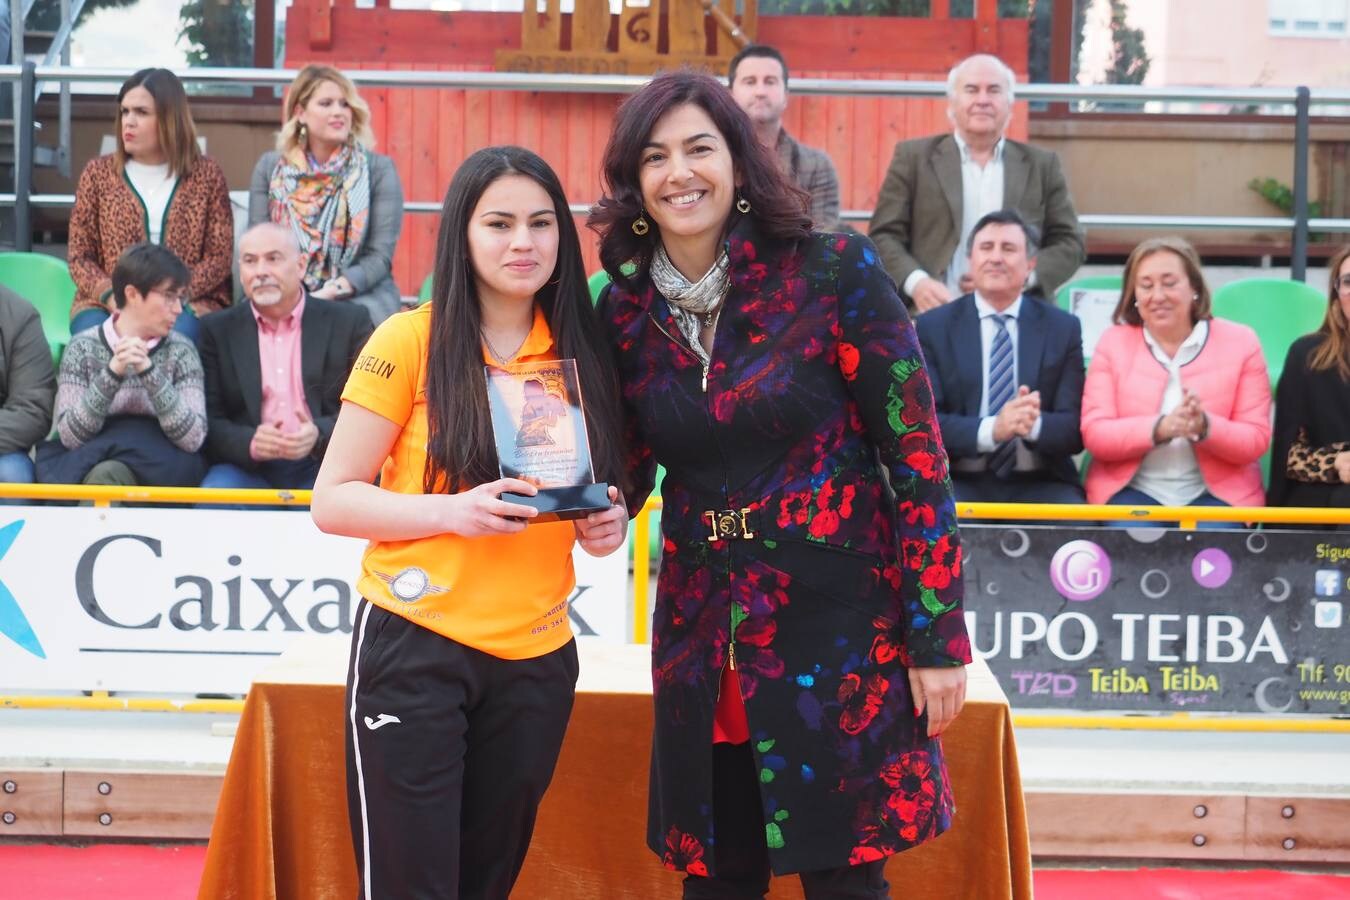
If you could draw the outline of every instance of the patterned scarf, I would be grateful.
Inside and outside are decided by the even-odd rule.
[[[712,266],[698,282],[690,282],[671,262],[662,244],[658,245],[650,265],[650,273],[656,287],[671,305],[671,311],[678,327],[690,346],[706,365],[711,360],[700,339],[700,333],[705,324],[715,324],[723,302],[730,288],[729,259],[724,248]]]
[[[362,243],[367,228],[370,197],[368,157],[365,151],[349,144],[343,147],[327,163],[314,163],[303,147],[293,147],[282,156],[273,171],[269,185],[269,207],[272,221],[292,230],[307,261],[304,283],[308,290],[316,290],[350,266]]]

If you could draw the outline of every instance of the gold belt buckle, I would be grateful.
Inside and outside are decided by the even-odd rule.
[[[711,531],[706,540],[712,542],[736,538],[749,540],[755,537],[754,533],[749,529],[746,518],[751,509],[743,508],[738,511],[730,509],[722,510],[706,510],[702,515],[703,520],[709,525]]]

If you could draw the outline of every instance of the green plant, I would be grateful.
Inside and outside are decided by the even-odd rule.
[[[1274,178],[1254,178],[1247,183],[1248,188],[1262,197],[1286,214],[1292,215],[1294,207],[1294,194],[1290,187]],[[1308,214],[1310,218],[1320,217],[1322,212],[1322,205],[1320,201],[1310,199],[1308,203]]]
[[[253,61],[253,1],[249,0],[242,2],[222,3],[217,0],[195,0],[183,4],[180,13],[180,37],[187,46],[186,53],[188,64],[194,66],[241,67],[251,66]]]

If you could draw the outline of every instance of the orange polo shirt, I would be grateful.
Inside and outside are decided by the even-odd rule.
[[[365,552],[358,589],[370,602],[465,645],[507,660],[538,657],[562,647],[571,639],[567,600],[576,584],[572,555],[575,533],[572,522],[533,524],[518,534],[471,538],[448,533],[404,541],[372,541]],[[341,397],[399,425],[402,429],[381,470],[380,487],[399,493],[422,494],[428,431],[425,390],[425,371],[432,314],[430,304],[390,317],[376,329],[354,366]],[[555,359],[552,336],[542,312],[536,308],[533,325],[517,357],[522,362]]]

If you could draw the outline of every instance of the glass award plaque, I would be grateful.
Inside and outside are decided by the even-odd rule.
[[[489,405],[501,476],[522,479],[539,489],[534,497],[504,492],[500,499],[539,510],[539,514],[530,523],[574,519],[609,508],[608,484],[595,482],[581,391],[574,359],[504,365],[485,367]]]

